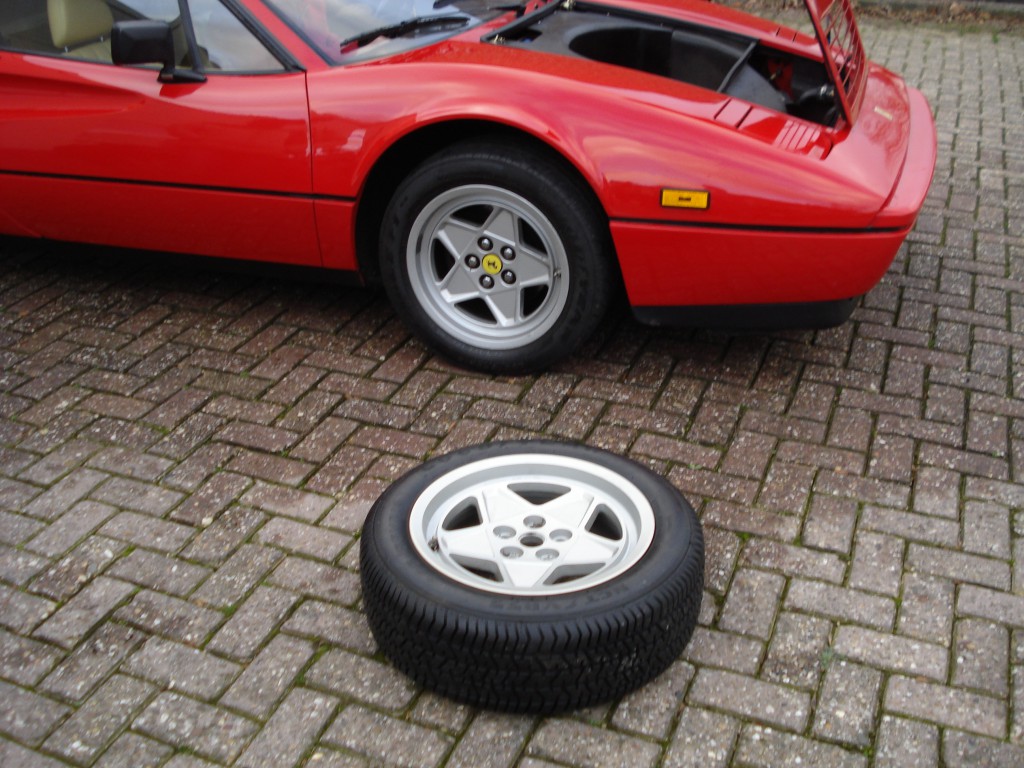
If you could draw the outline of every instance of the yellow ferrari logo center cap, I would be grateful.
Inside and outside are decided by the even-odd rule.
[[[497,254],[488,254],[482,258],[482,266],[485,272],[491,275],[497,275],[503,269],[503,263]]]

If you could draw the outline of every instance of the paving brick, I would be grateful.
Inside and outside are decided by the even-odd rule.
[[[241,498],[242,503],[269,512],[295,518],[309,522],[315,522],[335,503],[331,498],[303,492],[284,487],[258,482]]]
[[[115,508],[92,501],[85,501],[75,505],[64,514],[34,536],[26,544],[26,549],[54,558],[65,553],[81,541],[116,513]]]
[[[62,515],[64,511],[83,499],[97,486],[107,478],[106,474],[93,469],[81,468],[73,471],[53,486],[38,496],[24,507],[24,513],[43,520],[52,520]]]
[[[356,705],[350,705],[341,712],[323,736],[323,741],[367,756],[373,761],[392,764],[405,768],[433,768],[439,765],[452,746],[450,740],[434,731],[377,713]]]
[[[81,701],[101,682],[144,640],[144,636],[136,630],[115,624],[104,624],[83,642],[50,674],[45,678],[40,686],[40,690],[73,702]]]
[[[0,733],[28,745],[37,746],[46,738],[71,711],[70,707],[39,695],[31,691],[0,681]]]
[[[359,576],[345,569],[328,566],[322,563],[291,555],[277,566],[270,578],[271,583],[297,592],[327,601],[348,605],[352,604],[358,600],[360,595]]]
[[[158,768],[164,765],[173,752],[173,748],[169,746],[131,732],[126,732],[119,737],[102,755],[94,765],[94,768]]]
[[[892,600],[860,591],[842,588],[818,582],[795,579],[791,583],[784,604],[786,609],[819,614],[832,619],[851,622],[886,631],[892,627],[895,616],[895,607]]]
[[[877,743],[878,747],[875,759],[875,768],[928,768],[939,764],[939,730],[934,726],[902,718],[886,715],[880,721]]]
[[[869,532],[865,532],[857,534],[854,555],[847,584],[852,588],[896,597],[900,592],[902,577],[904,548],[905,544],[901,539]]]
[[[1007,710],[1005,702],[961,689],[894,675],[889,680],[883,703],[886,712],[904,715],[940,725],[999,738],[1006,732]]]
[[[25,686],[33,686],[53,668],[63,656],[62,652],[52,646],[0,629],[0,678]]]
[[[233,507],[220,516],[215,522],[192,540],[182,553],[188,559],[198,561],[208,565],[218,565],[226,559],[257,529],[265,522],[266,517],[263,513],[244,507]]]
[[[214,652],[237,659],[251,658],[269,635],[273,632],[299,598],[295,593],[267,586],[259,586],[237,609],[209,642],[206,647]]]
[[[339,650],[331,650],[319,659],[305,675],[308,684],[369,705],[379,709],[400,710],[408,704],[416,693],[416,687],[408,678],[393,668],[367,658]]]
[[[957,521],[870,506],[863,511],[860,522],[861,528],[888,534],[905,539],[943,547],[956,547],[959,542],[959,526]]]
[[[331,562],[351,542],[351,538],[341,533],[287,519],[273,518],[256,534],[258,542]]]
[[[822,672],[833,624],[826,619],[783,611],[779,615],[763,666],[762,675],[766,680],[809,690],[816,689]]]
[[[1018,627],[1024,627],[1024,596],[1015,595],[967,584],[959,590],[956,606],[958,615],[974,616]]]
[[[850,553],[853,534],[857,519],[857,503],[851,500],[816,494],[812,498],[808,514],[805,520],[802,535],[803,544],[809,547],[841,553]]]
[[[687,707],[682,712],[671,744],[664,760],[664,768],[726,768],[740,728],[740,722],[731,716],[693,707]]]
[[[812,740],[755,725],[746,725],[742,731],[736,753],[736,762],[741,765],[759,768],[795,768],[799,766],[828,766],[836,768],[867,768],[867,759],[864,755],[849,751],[838,746]]]
[[[1010,567],[1006,562],[964,553],[929,547],[918,544],[911,544],[908,552],[907,567],[920,573],[925,573],[958,581],[963,581],[1002,590],[1008,590],[1010,585]]]
[[[871,745],[879,703],[879,694],[882,683],[882,674],[877,670],[854,663],[833,660],[828,666],[818,699],[813,727],[813,734],[822,739],[862,748]]]
[[[329,642],[360,653],[372,654],[376,652],[377,647],[363,614],[320,601],[309,601],[300,605],[283,626],[284,631]]]
[[[758,669],[764,649],[764,642],[753,638],[697,627],[689,643],[683,653],[683,658],[695,664],[723,668],[746,674],[754,674]]]
[[[195,533],[194,528],[165,520],[156,519],[147,515],[130,512],[123,512],[107,522],[99,531],[102,535],[129,542],[138,546],[169,553],[178,551]]]
[[[35,636],[66,648],[72,648],[94,627],[106,618],[136,590],[135,586],[119,580],[103,577],[99,577],[91,582],[71,600],[62,606],[53,614],[34,632]]]
[[[179,750],[189,750],[200,756],[222,763],[231,762],[236,758],[257,729],[256,724],[237,715],[185,697],[175,693],[161,693],[134,721],[133,729],[159,740],[169,743]]]
[[[315,655],[312,643],[282,634],[274,637],[242,672],[221,699],[221,704],[262,719],[285,694],[306,664]]]
[[[503,768],[517,764],[517,760],[533,727],[532,718],[481,712],[475,718],[446,763],[446,768]]]
[[[694,668],[687,663],[676,662],[657,678],[640,689],[626,696],[620,702],[611,721],[616,728],[662,739],[668,736],[675,717],[685,696],[687,687],[695,672]]]
[[[239,673],[240,668],[237,664],[202,651],[157,637],[152,637],[121,666],[122,670],[138,677],[158,683],[165,688],[178,691],[203,700],[213,700],[222,693]]]
[[[722,710],[760,722],[769,723],[784,729],[800,732],[804,729],[810,715],[810,698],[807,694],[788,687],[755,679],[727,671],[699,669],[687,696],[689,703]]]
[[[223,622],[224,616],[219,612],[204,608],[183,600],[148,590],[144,590],[135,595],[131,602],[119,609],[114,616],[118,619],[133,625],[144,631],[194,646],[202,644],[215,628]]]
[[[416,699],[409,716],[412,721],[425,725],[439,728],[449,733],[455,734],[465,730],[476,711],[469,706],[424,690]],[[532,726],[532,720],[529,716],[503,715],[499,713],[494,713],[497,718],[512,721],[521,721]]]
[[[99,535],[93,535],[87,539],[31,582],[30,589],[34,592],[61,601],[67,600],[81,589],[94,577],[101,573],[127,549],[128,545]]]
[[[1009,632],[1006,627],[988,621],[968,618],[957,622],[954,634],[954,665],[952,679],[953,685],[977,690],[1004,698],[1009,694]]]
[[[741,559],[744,564],[761,568],[780,571],[791,576],[799,576],[838,584],[842,582],[846,569],[845,563],[834,553],[820,552],[804,547],[762,539],[750,541],[745,547]]]
[[[632,739],[624,735],[576,722],[552,720],[545,723],[536,731],[528,746],[528,754],[561,762],[569,762],[602,768],[640,768],[645,765],[653,767],[660,754],[660,750],[655,744]]]
[[[156,692],[156,686],[122,675],[115,675],[96,691],[82,707],[75,711],[45,743],[45,748],[77,763],[90,763],[114,738]]]
[[[136,549],[126,556],[121,558],[106,571],[108,575],[143,586],[180,596],[189,593],[210,574],[210,569],[175,558],[141,549]]]
[[[228,472],[220,472],[210,478],[191,493],[188,498],[171,513],[170,519],[194,527],[208,527],[252,484],[248,478]]]
[[[285,557],[281,552],[272,548],[250,544],[241,546],[192,596],[194,603],[220,608],[226,608],[239,602]]]
[[[270,765],[281,768],[289,768],[298,764],[316,741],[318,736],[332,716],[338,702],[330,696],[301,688],[292,691],[264,727],[252,741],[235,764],[241,768]]]
[[[783,576],[750,569],[743,569],[736,574],[733,580],[718,623],[721,629],[767,640],[774,623],[775,615],[785,582]]]
[[[964,733],[952,730],[945,730],[942,746],[942,757],[945,765],[949,768],[1010,768],[1024,764],[1024,748],[1015,744],[1010,744],[970,733]]]
[[[840,656],[894,672],[927,678],[941,683],[947,679],[949,652],[946,647],[860,627],[842,625],[837,631],[833,647],[834,652]]]

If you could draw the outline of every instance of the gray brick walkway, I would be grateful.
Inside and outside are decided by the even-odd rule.
[[[0,766],[247,766],[549,768],[553,766],[838,766],[886,768],[1024,766],[1024,39],[1018,34],[868,21],[864,32],[874,55],[923,88],[937,112],[940,153],[936,181],[917,228],[886,278],[843,327],[825,332],[740,336],[645,329],[624,318],[610,320],[585,353],[543,376],[499,380],[458,371],[424,354],[377,294],[181,265],[162,270],[149,254],[109,255],[98,249],[1,241],[0,260]],[[669,478],[699,507],[708,541],[707,595],[694,642],[660,680],[612,705],[543,721],[469,710],[419,690],[378,658],[359,605],[355,541],[369,502],[393,479],[431,455],[490,439],[537,435],[587,442],[632,456]]]

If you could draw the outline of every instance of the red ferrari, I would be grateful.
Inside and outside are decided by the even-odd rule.
[[[347,270],[384,285],[399,314],[422,339],[455,361],[495,373],[542,368],[570,353],[591,333],[620,285],[639,319],[653,323],[810,327],[840,323],[884,274],[923,204],[935,165],[935,128],[926,99],[897,76],[867,60],[849,0],[806,0],[816,37],[699,0],[253,0],[2,0],[0,21],[0,233]]]

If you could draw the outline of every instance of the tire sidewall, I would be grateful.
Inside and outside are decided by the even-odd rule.
[[[491,444],[464,449],[424,464],[392,485],[374,504],[365,523],[361,547],[373,547],[373,559],[384,565],[398,587],[424,600],[442,603],[446,610],[477,621],[560,622],[573,623],[628,608],[657,592],[665,583],[678,579],[692,567],[691,558],[703,556],[703,542],[696,514],[678,491],[666,481],[632,461],[595,448],[544,441],[525,441]],[[427,563],[414,548],[409,527],[409,512],[428,485],[459,466],[484,458],[529,453],[544,453],[592,461],[623,476],[633,483],[651,503],[655,518],[654,536],[649,548],[632,568],[608,581],[576,592],[551,595],[522,596],[492,593],[456,582]]]

